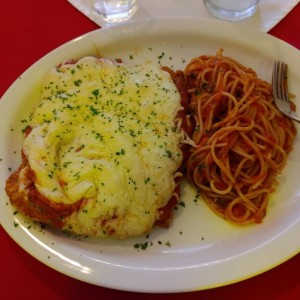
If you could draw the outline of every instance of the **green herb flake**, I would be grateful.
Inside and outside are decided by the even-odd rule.
[[[125,155],[126,151],[122,148],[120,151],[116,152],[116,155],[119,155],[117,156],[121,155]]]
[[[98,97],[99,95],[99,89],[95,89],[97,90],[93,90],[92,93],[95,97]]]
[[[100,113],[100,111],[92,106],[89,107],[91,112],[93,116],[101,114]]]
[[[165,53],[163,51],[162,53],[159,57],[158,55],[158,58],[161,59],[164,57]]]
[[[80,79],[76,80],[74,82],[75,87],[76,86],[80,86],[82,82],[82,80]]]

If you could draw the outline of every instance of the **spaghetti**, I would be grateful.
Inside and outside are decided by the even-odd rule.
[[[212,210],[218,215],[233,223],[238,224],[260,223],[265,216],[270,193],[274,191],[277,175],[281,172],[287,161],[287,154],[292,150],[292,146],[296,133],[296,129],[292,121],[283,115],[276,107],[273,101],[271,88],[270,84],[258,78],[255,72],[232,59],[222,55],[223,50],[219,49],[215,56],[205,55],[192,59],[185,69],[185,76],[188,86],[190,111],[193,118],[193,128],[192,139],[196,146],[191,148],[191,152],[187,164],[187,177],[201,190],[201,196]]]

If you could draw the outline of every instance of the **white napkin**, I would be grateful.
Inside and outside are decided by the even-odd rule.
[[[139,0],[139,7],[136,13],[130,20],[138,20],[152,18],[175,17],[212,18],[212,17],[204,5],[202,0]],[[286,16],[299,1],[300,0],[261,0],[255,15],[239,22],[239,23],[248,25],[254,28],[267,32],[281,20]],[[72,5],[101,27],[106,27],[111,25],[92,12],[90,0],[68,0]]]

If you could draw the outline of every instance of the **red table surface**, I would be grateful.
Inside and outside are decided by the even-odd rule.
[[[1,262],[0,299],[90,299],[94,298],[105,299],[141,299],[187,299],[296,299],[300,299],[300,254],[273,269],[249,279],[222,287],[195,292],[175,294],[143,294],[114,290],[88,284],[66,276],[44,265],[29,255],[10,238],[0,226]],[[1,96],[19,75],[40,58],[58,46],[82,34],[95,30],[99,27],[75,9],[65,0],[53,0],[49,1],[33,0],[26,1],[22,0],[1,1],[0,16],[0,32],[1,42],[0,49],[1,59],[0,76],[1,80],[0,89]],[[300,6],[299,4],[276,26],[269,33],[300,49]]]

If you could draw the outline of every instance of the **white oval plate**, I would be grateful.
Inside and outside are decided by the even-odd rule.
[[[272,195],[267,214],[262,224],[243,227],[239,227],[229,224],[212,213],[200,199],[196,200],[196,192],[187,183],[183,183],[182,203],[177,207],[172,225],[168,230],[156,228],[147,236],[123,241],[111,240],[100,240],[68,236],[60,232],[47,228],[43,229],[21,217],[11,206],[4,190],[6,177],[20,164],[20,151],[23,139],[21,130],[24,126],[22,120],[26,119],[38,99],[42,78],[49,69],[65,60],[79,58],[86,55],[101,55],[111,59],[119,58],[128,63],[142,62],[151,59],[173,68],[183,68],[191,58],[203,54],[214,54],[219,47],[225,48],[224,54],[229,55],[257,71],[262,78],[270,81],[271,67],[273,59],[284,59],[290,66],[289,82],[291,92],[300,95],[300,54],[298,50],[271,36],[238,25],[215,20],[195,19],[158,19],[131,23],[94,31],[71,41],[48,54],[27,70],[7,91],[0,102],[0,134],[2,142],[0,146],[0,214],[2,226],[18,244],[33,256],[51,268],[77,279],[101,286],[130,291],[149,292],[180,292],[211,288],[242,280],[263,272],[283,262],[299,252],[300,246],[300,186],[298,182],[300,147],[299,135],[296,139],[295,148],[289,158],[287,165],[279,179],[280,183],[276,192]],[[133,246],[147,243],[146,250]]]

